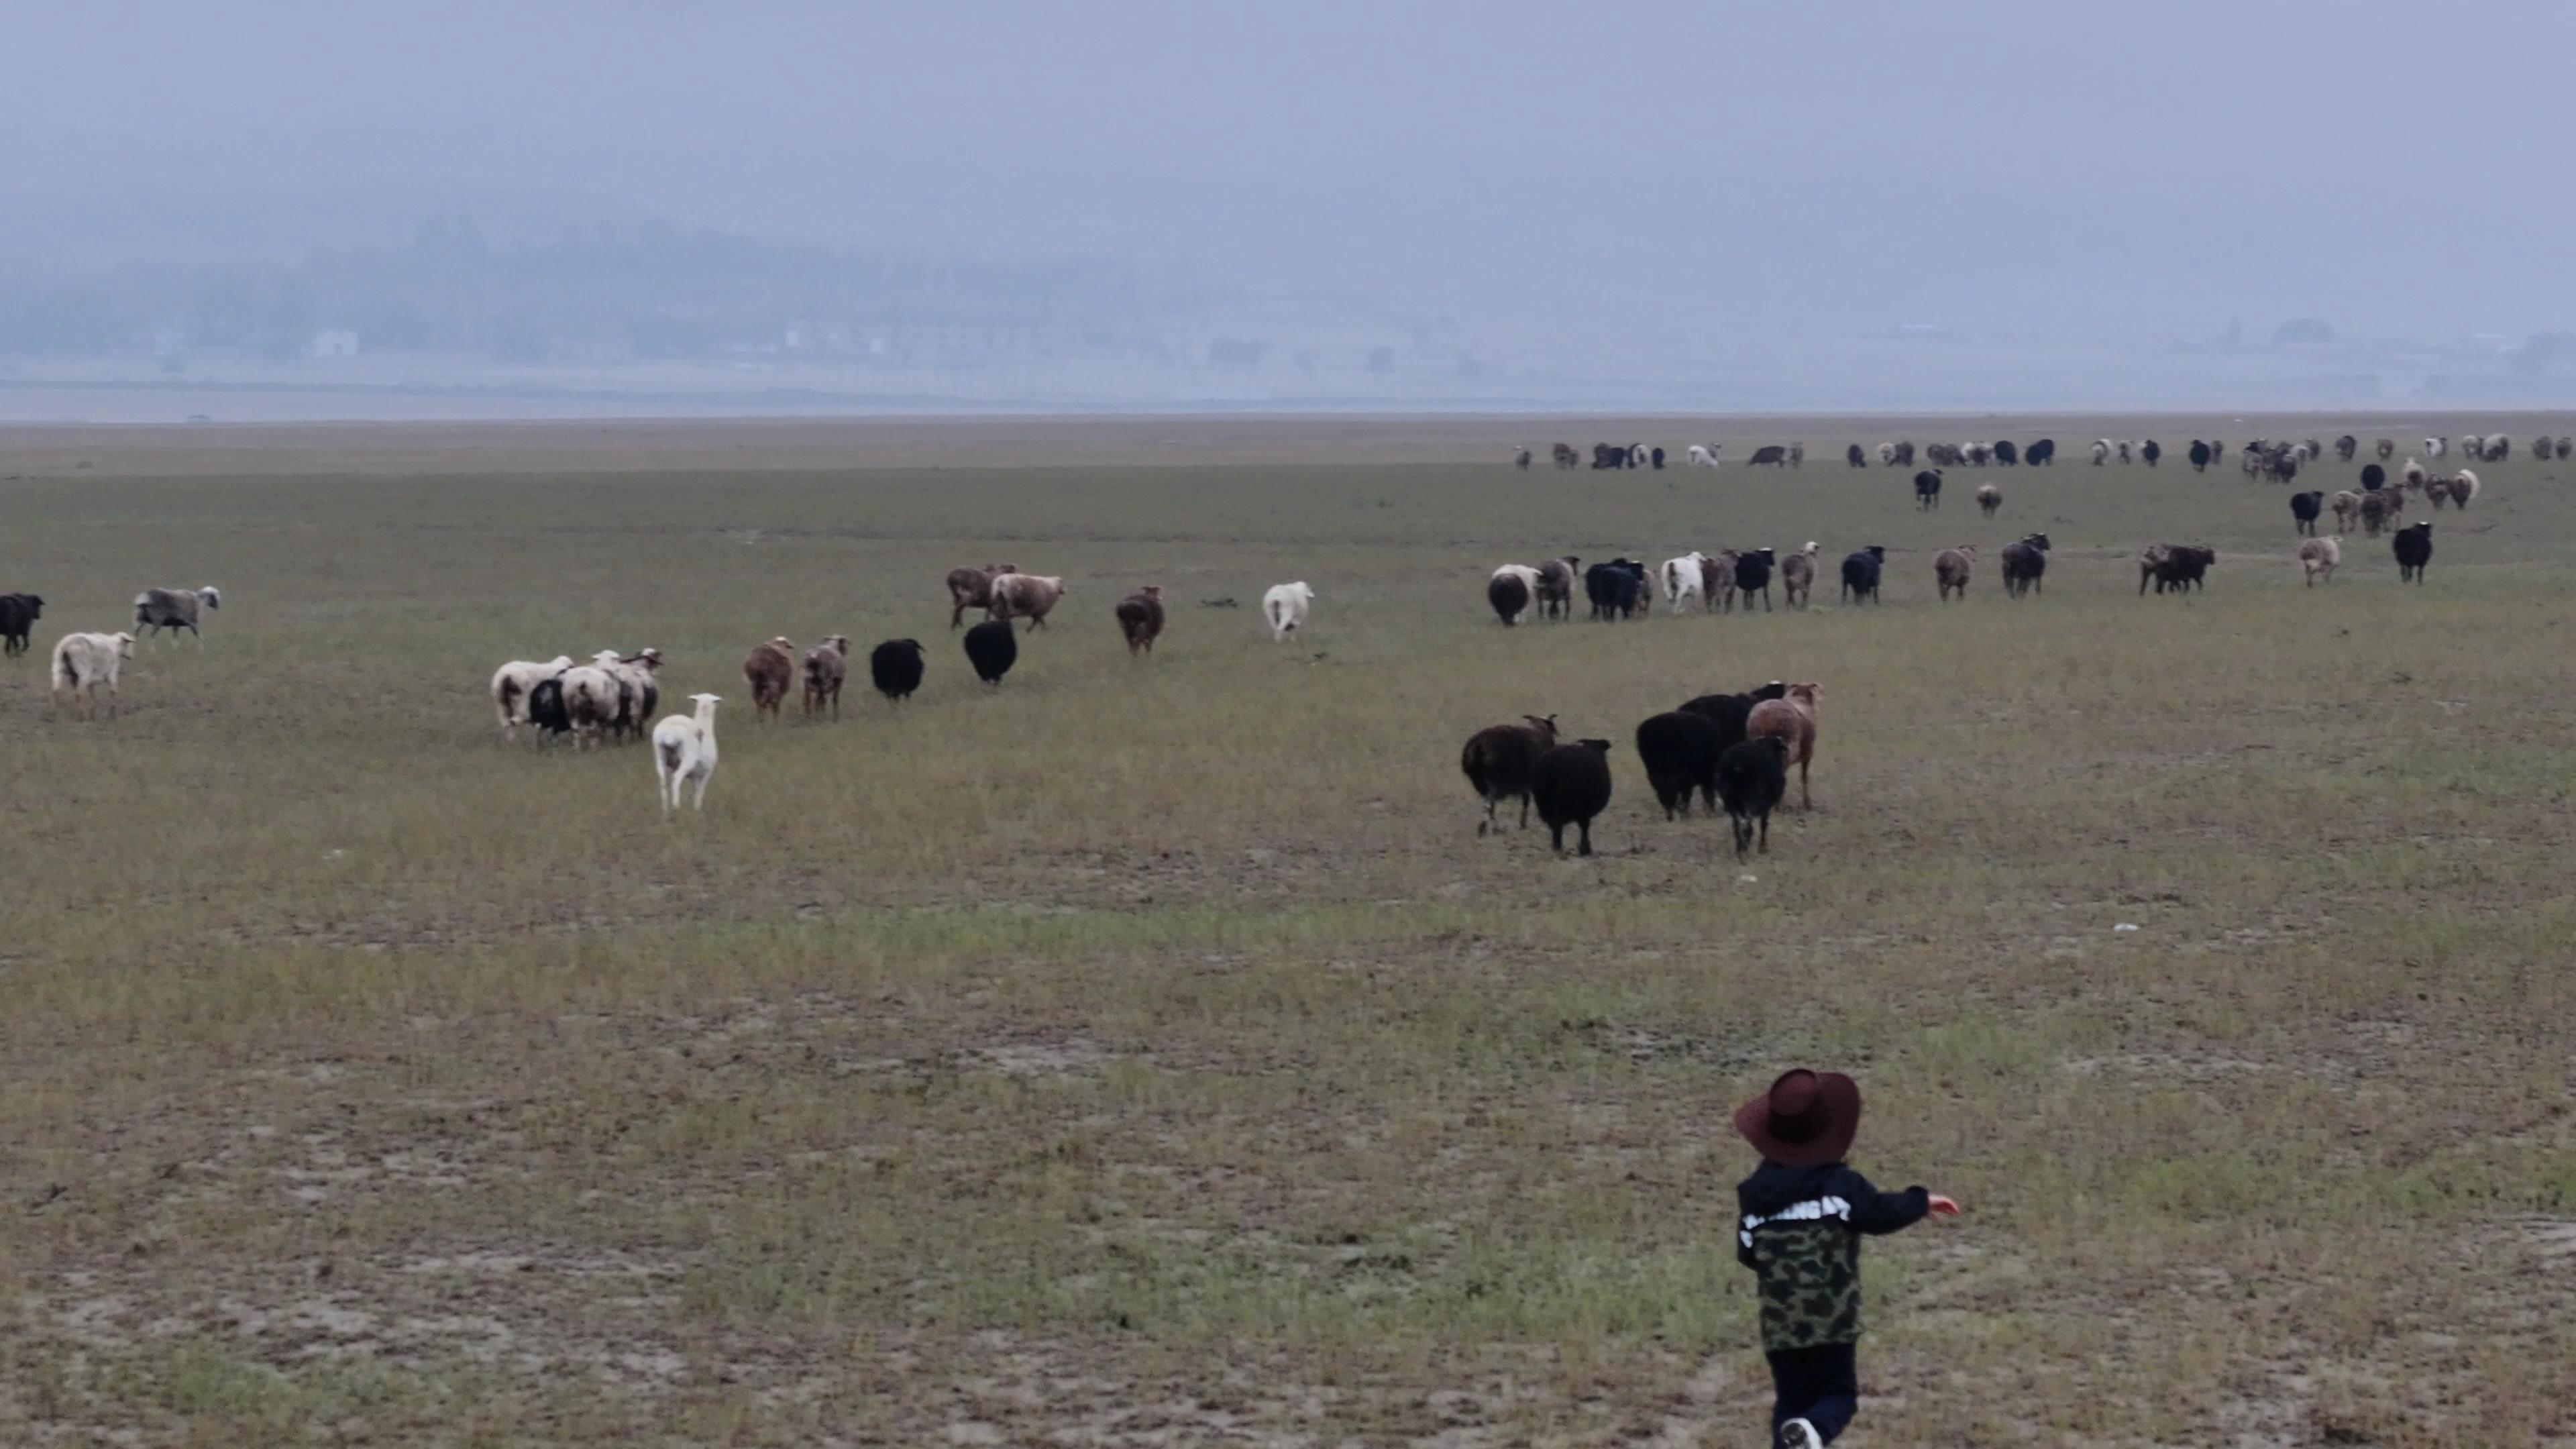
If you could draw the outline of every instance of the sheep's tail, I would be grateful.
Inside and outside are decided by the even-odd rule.
[[[68,653],[57,653],[54,658],[52,675],[54,688],[58,690],[77,689],[79,685],[77,665]]]

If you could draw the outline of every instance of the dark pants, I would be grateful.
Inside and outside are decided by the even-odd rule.
[[[1775,1384],[1774,1434],[1789,1419],[1806,1418],[1824,1442],[1831,1444],[1857,1412],[1855,1343],[1839,1343],[1766,1353]]]

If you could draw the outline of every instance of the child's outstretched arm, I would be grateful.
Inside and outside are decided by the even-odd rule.
[[[1881,1192],[1859,1172],[1846,1169],[1849,1178],[1841,1187],[1842,1194],[1850,1204],[1849,1222],[1854,1230],[1873,1235],[1891,1233],[1912,1225],[1932,1212],[1932,1193],[1918,1185],[1896,1192]]]

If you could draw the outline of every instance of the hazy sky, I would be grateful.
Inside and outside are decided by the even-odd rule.
[[[761,235],[1013,257],[1077,253],[1183,264],[1212,281],[1423,296],[1460,306],[1602,308],[1747,329],[1923,320],[2004,332],[2076,320],[2197,336],[2310,312],[2354,328],[2521,332],[2576,325],[2576,203],[2560,150],[2576,127],[2576,7],[2561,0],[2168,0],[2124,7],[2049,0],[1834,0],[1830,3],[1298,0],[1294,3],[663,3],[659,0],[235,0],[8,0],[0,202],[23,219],[11,246],[173,255],[401,234],[427,214],[674,220]]]

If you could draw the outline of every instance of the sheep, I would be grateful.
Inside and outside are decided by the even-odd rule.
[[[2212,454],[2209,446],[2204,440],[2194,439],[2191,443],[2187,452],[2187,458],[2195,472],[2205,472],[2208,465],[2212,460]]]
[[[2383,527],[2399,511],[2399,500],[2392,489],[2364,493],[2360,499],[2359,518],[2365,537],[2377,537]]]
[[[1896,451],[1894,443],[1882,442],[1876,446],[1875,451],[1881,466],[1895,466],[1896,460]]]
[[[1995,484],[1990,482],[1979,486],[1974,495],[1983,515],[1990,518],[1998,511],[2003,500],[2002,490]]]
[[[1535,592],[1542,618],[1570,619],[1570,605],[1580,558],[1569,555],[1543,561],[1539,568]]]
[[[2008,597],[2018,598],[2041,589],[2051,542],[2046,533],[2032,533],[2003,549],[2000,557],[2001,572]]]
[[[714,724],[714,709],[721,697],[704,692],[691,697],[696,706],[694,716],[674,714],[665,717],[654,726],[651,736],[661,802],[666,815],[679,809],[683,786],[695,782],[694,808],[702,813],[705,792],[719,760]]]
[[[870,658],[871,679],[875,688],[891,702],[899,703],[917,690],[923,678],[925,648],[918,640],[908,639],[882,641],[872,652]]]
[[[1720,755],[1716,768],[1716,789],[1729,818],[1739,861],[1743,860],[1758,831],[1759,852],[1767,855],[1767,829],[1769,816],[1785,795],[1787,744],[1781,736],[1774,735],[1737,743]]]
[[[2130,464],[2133,460],[2133,442],[2129,440],[2120,440],[2115,444],[2119,462],[2124,466]]]
[[[2390,438],[2377,439],[2374,445],[2374,450],[2378,458],[2383,462],[2393,459],[2396,447],[2395,439]]]
[[[1687,450],[1686,459],[1688,466],[1715,469],[1719,467],[1719,450],[1717,445],[1692,444]]]
[[[23,593],[0,595],[0,652],[11,657],[27,652],[33,623],[41,617],[44,600],[40,596]]]
[[[1695,712],[1673,711],[1652,716],[1636,727],[1636,748],[1654,792],[1667,820],[1689,816],[1691,792],[1698,789],[1707,808],[1715,809],[1716,765],[1721,748],[1718,726]]]
[[[221,606],[220,591],[211,585],[196,589],[148,589],[138,594],[133,601],[135,625],[149,637],[166,628],[174,633],[183,627],[202,642],[199,622],[200,606],[210,611]]]
[[[2482,460],[2492,463],[2509,460],[2511,453],[2511,438],[2504,434],[2495,434],[2487,438]]]
[[[542,663],[520,660],[501,665],[492,677],[490,690],[499,724],[507,741],[515,741],[517,726],[528,722],[527,707],[528,697],[538,683],[559,675],[573,665],[569,656],[559,655],[554,660]]]
[[[2215,551],[2202,546],[2157,544],[2149,546],[2141,555],[2142,575],[2141,594],[2150,578],[2159,596],[2167,592],[2186,593],[2196,587],[2205,587],[2204,572],[2215,563]]]
[[[657,672],[663,662],[661,652],[656,648],[646,647],[629,656],[620,657],[613,651],[602,651],[596,661],[619,686],[619,711],[612,723],[611,735],[621,739],[630,735],[639,739],[646,737],[658,698]]]
[[[1633,616],[1647,600],[1645,572],[1643,564],[1623,558],[1591,566],[1585,573],[1586,593],[1591,605],[1591,617],[1596,621],[1615,622]]]
[[[991,619],[1007,622],[1016,617],[1028,617],[1031,632],[1046,625],[1047,616],[1068,591],[1061,576],[1040,576],[1011,572],[995,577],[988,612]]]
[[[1894,465],[1900,467],[1913,467],[1916,455],[1916,446],[1911,440],[1900,440],[1893,445]]]
[[[1731,612],[1735,602],[1736,582],[1736,565],[1741,555],[1735,550],[1722,548],[1717,555],[1704,559],[1702,568],[1706,612]]]
[[[850,642],[847,636],[827,636],[805,654],[803,664],[802,712],[809,717],[821,712],[827,705],[832,718],[839,718],[839,697],[846,678]]]
[[[1563,831],[1570,823],[1579,829],[1578,855],[1592,855],[1588,826],[1608,804],[1612,794],[1612,780],[1606,757],[1612,742],[1599,739],[1588,739],[1553,746],[1539,755],[1531,770],[1531,794],[1543,822],[1550,828],[1553,850],[1563,854]]]
[[[1015,663],[1017,651],[1015,635],[1006,621],[989,620],[968,629],[963,638],[964,649],[979,678],[989,686],[998,684]]]
[[[755,708],[756,721],[777,715],[796,672],[794,647],[788,638],[781,635],[752,648],[741,669],[747,681]]]
[[[1554,466],[1560,470],[1572,469],[1580,466],[1580,455],[1574,447],[1562,442],[1552,444],[1551,453]]]
[[[106,690],[111,716],[121,710],[120,670],[123,662],[134,657],[135,635],[121,632],[116,634],[94,633],[70,633],[59,639],[52,653],[51,670],[52,699],[58,707],[78,700],[85,715],[95,716],[100,689]]]
[[[1992,452],[1995,463],[1999,466],[2011,467],[2019,465],[2020,453],[2016,445],[2008,440],[1998,440],[1992,446]]]
[[[2352,490],[2344,490],[2333,494],[2329,502],[2336,521],[2336,530],[2338,534],[2349,532],[2356,521],[2360,509],[2362,495]]]
[[[1874,603],[1879,602],[1880,579],[1886,550],[1884,546],[1872,545],[1846,556],[1840,567],[1841,597],[1844,602],[1868,601]]]
[[[2424,438],[2424,451],[2429,457],[2437,461],[2445,455],[2449,446],[2446,438],[2437,436]]]
[[[2029,445],[2021,451],[2024,466],[2053,466],[2056,445],[2053,439],[2044,438]]]
[[[2576,453],[2576,437],[2562,435],[2557,440],[2555,446],[2555,457],[2562,461],[2569,460],[2572,453]]]
[[[1514,465],[1518,470],[1526,472],[1531,468],[1533,460],[1533,452],[1528,446],[1522,446],[1515,449],[1514,460]]]
[[[558,675],[539,680],[529,691],[525,703],[526,722],[539,733],[541,739],[563,735],[573,728],[565,700],[563,677]]]
[[[2535,461],[2549,461],[2553,456],[2553,442],[2548,436],[2543,435],[2533,438],[2531,447],[2532,456]]]
[[[1768,445],[1757,448],[1747,459],[1747,466],[1784,466],[1787,460],[1787,448],[1779,445]]]
[[[1491,726],[1472,735],[1461,751],[1461,768],[1471,786],[1485,805],[1485,814],[1476,831],[1480,838],[1497,828],[1496,811],[1501,802],[1516,798],[1520,804],[1520,828],[1527,829],[1530,806],[1532,772],[1538,758],[1555,743],[1556,728],[1554,716],[1524,715],[1522,724]]]
[[[1766,547],[1741,554],[1735,562],[1734,581],[1744,607],[1749,613],[1755,595],[1759,593],[1765,612],[1771,612],[1770,578],[1776,559],[1775,549]]]
[[[1956,445],[1940,442],[1935,442],[1924,445],[1924,459],[1928,464],[1943,467],[1960,465],[1965,461],[1961,451]]]
[[[990,608],[992,581],[1001,574],[1017,572],[1015,565],[1006,563],[979,568],[962,567],[951,570],[945,580],[952,599],[952,630],[961,627],[963,613],[969,608]]]
[[[1708,557],[1696,550],[1685,555],[1668,560],[1662,567],[1661,574],[1668,603],[1668,614],[1682,613],[1685,599],[1700,599],[1704,611],[1708,604],[1705,586],[1705,567]]]
[[[1794,443],[1789,445],[1788,458],[1789,466],[1794,469],[1803,468],[1804,448],[1803,443]]]
[[[2401,581],[2422,582],[2432,553],[2432,522],[2422,519],[2415,524],[2397,531],[2393,539],[2393,550],[2401,571]]]
[[[2405,487],[2420,491],[2425,484],[2428,474],[2424,466],[2414,458],[2410,456],[2402,471],[2401,476]]]
[[[2330,584],[2333,572],[2340,564],[2340,548],[2338,540],[2330,535],[2307,538],[2300,543],[2297,556],[2308,587],[2313,587],[2321,577]]]
[[[1854,468],[1863,468],[1867,466],[1866,455],[1862,446],[1856,442],[1847,446],[1845,457],[1848,466]]]
[[[1941,550],[1934,559],[1937,588],[1942,602],[1949,602],[1954,590],[1959,600],[1964,601],[1965,593],[1971,579],[1977,556],[1977,548],[1973,543]]]
[[[1263,610],[1275,642],[1282,641],[1305,625],[1315,593],[1306,582],[1298,581],[1273,586],[1265,593]]]
[[[2360,482],[2363,490],[2370,491],[2384,487],[2386,482],[2386,471],[2380,464],[2372,463],[2364,466],[2360,474]]]
[[[566,718],[578,749],[589,749],[601,743],[606,733],[621,718],[623,697],[630,691],[609,668],[618,659],[614,651],[603,651],[591,664],[574,666],[558,677]]]
[[[1488,603],[1505,627],[1515,627],[1527,610],[1535,591],[1539,571],[1527,565],[1507,564],[1497,568],[1489,577],[1487,592]]]
[[[2335,439],[2334,448],[2338,461],[2349,463],[2354,457],[2358,448],[2358,441],[2355,436],[2347,433]]]
[[[1114,611],[1132,657],[1140,653],[1149,655],[1165,626],[1165,609],[1162,599],[1163,589],[1158,585],[1146,585],[1120,602]]]
[[[1780,571],[1785,603],[1792,608],[1805,609],[1810,602],[1818,554],[1819,544],[1811,539],[1803,549],[1780,560]]]
[[[1751,711],[1762,702],[1785,697],[1787,687],[1784,683],[1775,680],[1753,690],[1738,694],[1714,694],[1699,696],[1681,705],[1680,711],[1701,716],[1717,727],[1720,751],[1744,740]]]
[[[2325,499],[2324,492],[2311,490],[2293,494],[2288,500],[2296,531],[2310,537],[2316,534],[2316,521],[2322,512]]]
[[[1665,468],[1667,460],[1666,450],[1659,445],[1651,449],[1649,455],[1652,469],[1661,470]]]
[[[1815,682],[1789,684],[1783,698],[1758,704],[1747,719],[1747,739],[1780,738],[1786,743],[1786,762],[1797,764],[1800,776],[1802,810],[1812,810],[1809,775],[1817,737],[1817,709],[1822,687]]]
[[[1937,510],[1943,480],[1940,469],[1928,469],[1914,474],[1913,486],[1919,510]]]
[[[2471,501],[2479,492],[2480,481],[2474,472],[2464,469],[2453,476],[2448,485],[2449,496],[2461,510],[2465,511]]]

